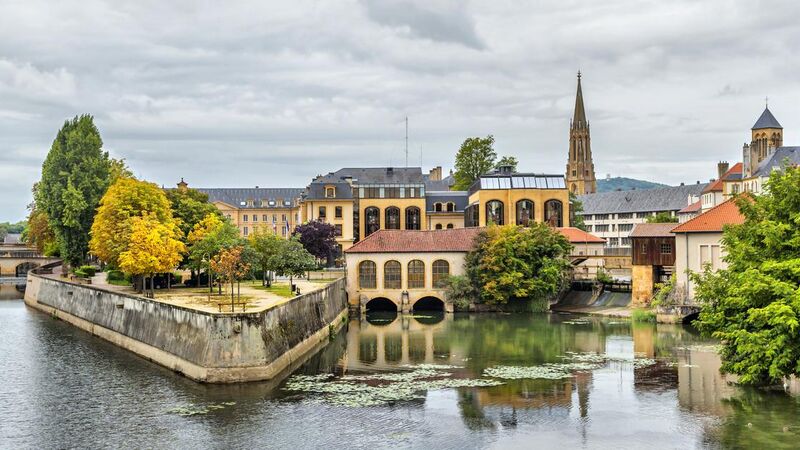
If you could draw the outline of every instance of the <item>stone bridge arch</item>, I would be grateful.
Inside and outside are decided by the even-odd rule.
[[[18,264],[15,268],[15,277],[26,277],[29,271],[39,267],[39,264],[32,262],[25,262]]]

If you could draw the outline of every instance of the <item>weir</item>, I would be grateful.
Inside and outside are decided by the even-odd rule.
[[[346,324],[348,308],[343,278],[321,288],[266,310],[252,313],[211,313],[160,302],[142,297],[104,290],[90,285],[78,285],[44,274],[59,264],[55,263],[32,271],[28,274],[25,304],[53,316],[199,382],[230,383],[272,379],[293,363],[326,342],[331,334]]]

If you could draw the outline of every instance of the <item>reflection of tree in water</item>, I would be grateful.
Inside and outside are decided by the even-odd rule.
[[[800,444],[800,397],[793,397],[782,392],[772,392],[751,388],[742,388],[739,395],[723,401],[729,413],[720,426],[707,429],[703,438],[704,443],[713,443],[725,448],[791,449],[796,449]]]
[[[496,428],[495,422],[486,418],[483,409],[477,397],[478,390],[474,389],[460,389],[459,392],[458,406],[465,426],[471,430],[492,430]]]

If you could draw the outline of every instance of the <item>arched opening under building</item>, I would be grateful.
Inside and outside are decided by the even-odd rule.
[[[16,277],[26,277],[29,271],[38,267],[38,264],[29,262],[19,264],[16,268]]]
[[[443,312],[445,308],[444,302],[438,298],[431,296],[427,296],[429,297],[424,297],[417,301],[413,306],[413,311],[436,311]]]
[[[397,312],[397,307],[395,303],[388,299],[383,297],[378,297],[368,301],[365,305],[367,312],[388,311],[393,312]]]

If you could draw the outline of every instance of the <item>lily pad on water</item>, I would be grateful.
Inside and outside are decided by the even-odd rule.
[[[209,404],[204,406],[191,404],[184,406],[179,406],[166,411],[168,413],[186,417],[186,416],[205,415],[212,411],[224,409],[227,406],[231,406],[237,404],[234,402],[224,402],[219,404]]]

